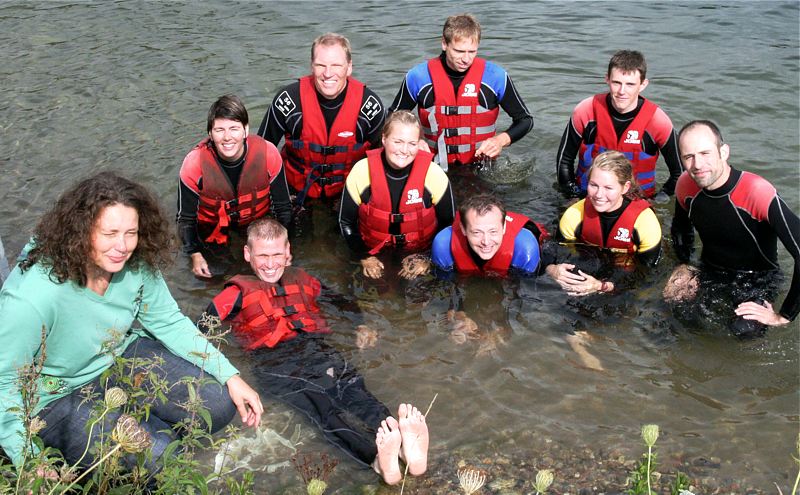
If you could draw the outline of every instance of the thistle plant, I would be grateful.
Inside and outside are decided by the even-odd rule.
[[[536,491],[536,495],[545,494],[552,483],[554,479],[554,475],[552,470],[548,469],[545,469],[538,472],[537,473],[534,484],[534,487]]]
[[[653,424],[643,425],[641,435],[648,448],[647,459],[647,483],[648,495],[652,492],[650,482],[651,470],[652,450],[659,436],[659,429],[658,425]]]
[[[478,492],[482,487],[486,480],[486,476],[481,470],[470,468],[465,468],[457,471],[460,486],[465,495],[471,495]]]
[[[117,443],[114,447],[73,481],[65,488],[64,492],[68,492],[70,488],[99,466],[101,466],[106,460],[115,455],[121,449],[129,453],[136,453],[141,452],[152,446],[152,439],[147,431],[141,427],[136,419],[126,414],[124,414],[119,417],[115,427],[111,435],[112,439]]]
[[[314,454],[293,455],[291,460],[294,467],[303,480],[306,485],[308,495],[322,495],[327,488],[327,481],[330,476],[338,464],[338,460],[331,458],[327,454],[323,453],[318,455],[318,460]]]

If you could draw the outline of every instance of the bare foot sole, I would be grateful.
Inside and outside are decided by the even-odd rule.
[[[427,468],[427,460],[429,440],[429,434],[424,415],[415,407],[410,404],[400,404],[398,411],[399,426],[402,437],[402,456],[408,467],[408,472],[414,476],[418,476],[424,473]]]
[[[378,429],[376,436],[376,444],[378,452],[376,459],[373,465],[374,470],[381,475],[383,479],[387,484],[392,485],[399,483],[402,479],[402,475],[399,464],[399,457],[402,439],[401,433],[397,420],[390,416],[383,421]]]

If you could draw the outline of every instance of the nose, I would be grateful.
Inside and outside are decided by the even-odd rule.
[[[122,253],[126,253],[129,251],[129,247],[128,240],[124,234],[121,234],[116,237],[115,242],[116,240],[114,247],[118,252]]]

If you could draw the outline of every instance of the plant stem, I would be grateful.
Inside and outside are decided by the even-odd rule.
[[[798,486],[800,483],[800,470],[798,470],[798,473],[792,490],[791,495],[796,495],[798,487]]]
[[[653,448],[648,445],[647,467],[647,479],[648,495],[652,495],[652,493],[650,481],[650,470],[652,453],[652,449]]]
[[[104,462],[108,458],[115,453],[121,448],[121,444],[117,444],[115,447],[106,454],[99,460],[85,471],[79,476],[69,485],[64,489],[63,493],[69,492],[69,489],[77,483],[89,473]]]

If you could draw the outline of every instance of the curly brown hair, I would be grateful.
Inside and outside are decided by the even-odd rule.
[[[103,209],[116,204],[134,208],[138,214],[138,245],[126,264],[135,270],[145,268],[153,272],[163,269],[172,262],[175,240],[164,212],[155,196],[145,187],[114,172],[104,171],[84,179],[62,194],[53,207],[42,216],[34,231],[34,245],[21,265],[23,271],[37,263],[49,269],[51,280],[61,284],[68,280],[85,287],[92,251],[91,239],[93,229]]]

